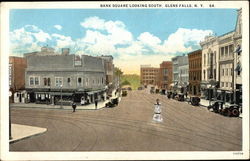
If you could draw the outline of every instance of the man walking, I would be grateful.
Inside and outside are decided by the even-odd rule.
[[[75,112],[76,108],[76,103],[74,101],[72,104],[73,112]]]
[[[98,102],[98,98],[96,96],[95,101],[95,109],[97,109]]]

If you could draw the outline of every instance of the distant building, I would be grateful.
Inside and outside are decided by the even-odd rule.
[[[188,61],[188,57],[184,55],[182,56],[177,56],[173,58],[172,57],[173,67],[173,84],[171,86],[174,88],[172,89],[177,89],[179,90],[174,90],[182,93],[186,93],[187,91],[189,76],[188,72],[189,68]]]
[[[202,52],[201,50],[198,50],[188,53],[189,67],[189,87],[188,91],[190,95],[199,96],[200,96],[200,90],[201,74],[202,66],[201,68],[202,58]]]
[[[171,82],[172,84],[172,74],[173,76],[172,62],[170,61],[164,61],[160,64],[159,75],[159,88],[163,90],[167,90],[166,89],[168,90],[170,87]]]
[[[172,58],[173,68],[173,75],[172,79],[174,84],[178,84],[179,80],[179,68],[178,63],[179,65],[178,58],[180,56],[175,56],[177,57]]]
[[[189,66],[188,57],[184,55],[183,56],[179,56],[178,59],[179,76],[178,84],[186,86],[188,85],[189,77]]]
[[[109,55],[103,55],[99,57],[102,58],[104,61],[104,65],[106,77],[106,83],[107,85],[113,83],[114,79],[114,67],[113,60],[113,56]]]
[[[149,65],[141,65],[140,73],[141,83],[143,85],[151,85],[158,86],[159,84],[159,68],[152,67]]]
[[[9,59],[9,90],[11,93],[10,102],[14,102],[14,94],[15,94],[17,99],[15,102],[22,102],[20,93],[16,93],[17,92],[25,89],[25,70],[27,66],[27,63],[25,58],[21,57],[10,56]]]
[[[101,58],[84,55],[79,55],[69,54],[69,50],[66,49],[62,50],[62,54],[56,54],[52,52],[54,50],[49,50],[49,53],[46,53],[44,48],[42,52],[30,54],[31,53],[25,54],[27,61],[27,66],[25,78],[25,88],[28,94],[28,102],[44,103],[51,104],[59,104],[61,95],[63,103],[69,103],[73,100],[75,102],[81,102],[81,99],[85,99],[89,103],[93,102],[96,97],[101,98],[105,93],[106,79],[105,64],[103,59]]]

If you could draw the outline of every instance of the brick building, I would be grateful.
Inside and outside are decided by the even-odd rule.
[[[27,63],[25,58],[21,57],[10,56],[9,59],[9,91],[12,92],[12,96],[10,98],[10,102],[13,102],[14,100],[14,93],[20,91],[20,90],[24,90],[25,86],[25,68],[27,67]],[[21,96],[17,98],[21,99]],[[17,100],[20,102],[21,102],[21,100]]]
[[[169,90],[170,89],[170,85],[172,82],[173,71],[172,62],[170,61],[164,61],[160,64],[159,75],[159,88],[163,90],[167,90],[165,89]]]
[[[198,50],[188,53],[189,69],[189,88],[188,90],[190,95],[199,96],[200,96],[200,90],[201,74],[202,66],[201,68],[202,58],[202,50]]]
[[[151,85],[158,86],[159,84],[159,68],[152,67],[149,65],[141,65],[140,74],[140,78],[142,86],[143,85]]]

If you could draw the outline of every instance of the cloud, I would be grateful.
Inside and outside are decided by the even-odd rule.
[[[125,24],[121,21],[114,21],[102,19],[96,16],[84,19],[80,24],[85,32],[85,36],[75,39],[72,38],[72,37],[54,33],[52,34],[47,33],[38,27],[33,25],[28,25],[10,32],[11,50],[12,54],[17,54],[29,52],[40,51],[41,47],[48,44],[51,47],[55,48],[56,51],[60,52],[62,48],[68,47],[72,53],[78,54],[97,55],[113,55],[115,64],[123,69],[125,73],[133,72],[134,73],[138,73],[141,64],[151,64],[154,66],[158,66],[163,61],[170,60],[173,56],[184,53],[190,52],[197,49],[199,46],[199,42],[203,40],[206,35],[213,33],[212,30],[203,30],[195,29],[179,28],[163,40],[149,32],[140,33],[138,37],[134,37],[131,31],[128,30]],[[54,27],[60,30],[60,25],[55,25]]]
[[[54,28],[58,29],[56,30],[61,30],[62,28],[62,26],[60,25],[54,25]]]
[[[56,46],[57,50],[60,50],[62,48],[73,48],[75,44],[75,42],[73,41],[71,37],[58,34],[53,34],[51,35],[55,42],[56,42]]]
[[[140,35],[138,38],[138,40],[142,42],[142,43],[147,45],[154,46],[161,43],[161,40],[157,37],[148,32],[145,32],[141,34]]]
[[[204,30],[192,29],[178,28],[176,32],[169,35],[169,36],[164,42],[160,49],[163,52],[173,53],[182,52],[189,52],[193,50],[192,46],[186,46],[191,43],[195,46],[199,45],[199,42],[203,40],[205,36],[210,34],[214,32],[211,30]]]
[[[96,17],[91,17],[87,18],[82,22],[80,23],[83,28],[87,29],[86,34],[83,41],[88,43],[99,42],[103,42],[115,45],[120,44],[129,44],[133,41],[133,37],[132,33],[127,30],[125,24],[121,21],[107,21],[98,17],[94,16]]]

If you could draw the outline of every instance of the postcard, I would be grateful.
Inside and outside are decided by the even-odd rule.
[[[143,160],[230,159],[249,159],[249,32],[249,3],[244,1],[131,1],[87,1],[83,2],[1,2],[1,131],[1,160]]]

